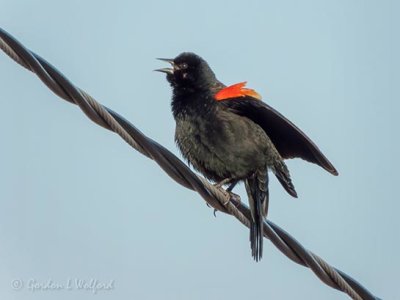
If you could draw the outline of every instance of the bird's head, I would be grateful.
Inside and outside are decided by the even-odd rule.
[[[157,69],[156,71],[162,72],[167,74],[167,79],[171,86],[175,88],[184,88],[195,89],[195,90],[207,88],[215,84],[216,80],[215,75],[209,66],[206,61],[199,56],[193,53],[188,52],[184,52],[177,56],[176,58],[172,59],[159,58],[159,60],[166,61],[172,66],[168,68]]]

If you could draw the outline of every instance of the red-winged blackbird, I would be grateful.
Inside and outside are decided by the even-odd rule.
[[[272,171],[285,190],[294,197],[298,197],[291,180],[289,170],[282,159],[298,157],[320,166],[334,175],[338,174],[334,167],[311,140],[297,127],[278,112],[262,101],[260,95],[253,90],[245,88],[245,82],[227,87],[219,81],[205,60],[193,53],[182,53],[174,59],[160,59],[171,64],[172,68],[165,68],[156,70],[167,74],[167,79],[173,89],[172,110],[176,123],[175,141],[183,155],[194,168],[199,171],[207,178],[216,182],[218,186],[229,184],[229,193],[237,182],[243,180],[248,194],[251,213],[250,239],[252,255],[257,262],[262,257],[263,235],[263,222],[267,214],[269,197],[268,184],[268,170]]]

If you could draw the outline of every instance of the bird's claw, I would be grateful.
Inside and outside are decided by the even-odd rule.
[[[241,200],[240,196],[234,193],[230,190],[225,190],[223,187],[223,186],[231,181],[232,180],[228,178],[214,184],[214,187],[221,191],[224,195],[226,200],[223,204],[225,207],[231,200],[232,199],[239,203],[241,202]],[[216,218],[216,213],[218,210],[214,208],[213,214]],[[207,202],[207,206],[212,207],[208,204]],[[232,188],[234,186],[233,184]]]
[[[227,205],[230,201],[232,199],[236,200],[239,204],[241,203],[241,199],[240,196],[234,193],[225,191],[226,190],[222,190],[229,195],[228,201],[224,203],[224,206]],[[216,217],[216,212],[218,211],[215,207],[213,213],[214,217]],[[211,207],[208,203],[206,204],[210,207]]]

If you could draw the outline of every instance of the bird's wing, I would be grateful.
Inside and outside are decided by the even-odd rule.
[[[295,125],[272,107],[256,98],[249,96],[236,97],[218,101],[218,103],[234,113],[248,118],[263,128],[275,146],[282,157],[286,159],[291,158],[301,158],[307,161],[318,165],[334,175],[338,175],[337,171],[330,161],[324,155],[309,137],[304,133]]]

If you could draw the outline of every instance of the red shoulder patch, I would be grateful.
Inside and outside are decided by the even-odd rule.
[[[219,101],[228,99],[249,96],[259,100],[261,100],[261,97],[255,90],[251,89],[245,88],[245,86],[247,82],[242,82],[224,88],[215,94],[215,100]]]

